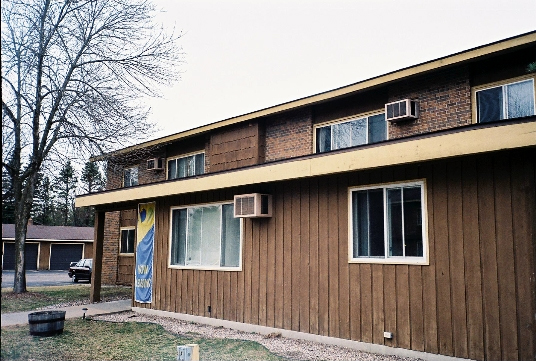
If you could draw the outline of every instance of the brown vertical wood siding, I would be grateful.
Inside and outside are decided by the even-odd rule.
[[[525,149],[416,165],[411,165],[268,185],[274,197],[274,217],[267,219],[246,219],[243,230],[243,271],[236,272],[168,269],[170,206],[230,200],[233,195],[252,189],[233,189],[157,200],[153,303],[136,306],[275,327],[478,360],[528,360],[536,357],[535,323],[536,303],[535,263],[536,149]],[[348,264],[348,187],[415,179],[426,179],[428,230],[430,265]],[[393,332],[394,337],[391,341],[383,338],[383,331]]]

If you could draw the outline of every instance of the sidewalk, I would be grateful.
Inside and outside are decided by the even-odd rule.
[[[66,311],[66,319],[73,318],[83,318],[83,312],[82,308],[87,308],[86,317],[90,316],[114,313],[131,310],[131,300],[119,300],[121,301],[116,301],[97,303],[75,306],[60,308],[56,308],[53,310],[62,310]],[[9,313],[1,315],[1,327],[16,325],[28,324],[28,314],[36,311],[26,311],[28,312]]]

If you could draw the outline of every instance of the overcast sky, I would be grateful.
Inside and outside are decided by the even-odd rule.
[[[301,1],[287,0],[253,1],[153,0],[157,7],[164,11],[156,18],[166,26],[184,32],[181,43],[185,56],[182,79],[172,87],[163,89],[164,98],[147,100],[153,110],[150,118],[161,129],[152,138],[168,135],[357,82],[389,72],[530,31],[536,30],[536,0],[410,0]]]

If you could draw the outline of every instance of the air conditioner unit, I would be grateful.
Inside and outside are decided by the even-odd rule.
[[[237,218],[272,217],[272,196],[267,194],[253,193],[252,194],[234,195],[234,217]]]
[[[405,99],[398,101],[385,104],[385,108],[386,120],[392,122],[396,122],[404,120],[413,119],[417,119],[419,116],[419,104],[417,101],[409,99]]]
[[[147,169],[150,170],[163,170],[164,168],[164,159],[162,158],[153,158],[147,160]]]

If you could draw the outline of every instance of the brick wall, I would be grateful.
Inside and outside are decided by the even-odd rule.
[[[296,112],[286,113],[284,116],[272,117],[266,120],[265,133],[265,161],[267,162],[304,155],[311,154],[312,150],[313,135],[312,130],[312,119],[310,110],[301,110]]]
[[[103,246],[102,281],[103,284],[116,284],[117,280],[118,259],[119,247],[120,225],[120,211],[105,213],[104,236]]]
[[[164,166],[164,170],[147,170],[147,160],[153,158],[165,158],[165,154],[162,150],[157,152],[147,152],[147,154],[137,155],[130,157],[133,159],[112,159],[108,161],[106,175],[107,173],[106,188],[107,190],[121,188],[123,179],[123,170],[129,168],[137,166],[138,168],[138,184],[146,184],[164,180],[166,179],[165,168]]]
[[[471,91],[468,68],[458,68],[454,70],[448,70],[432,75],[425,75],[411,81],[402,82],[398,85],[393,85],[389,90],[389,102],[409,98],[419,101],[420,114],[418,119],[389,124],[389,139],[398,138],[461,126],[471,123]]]

